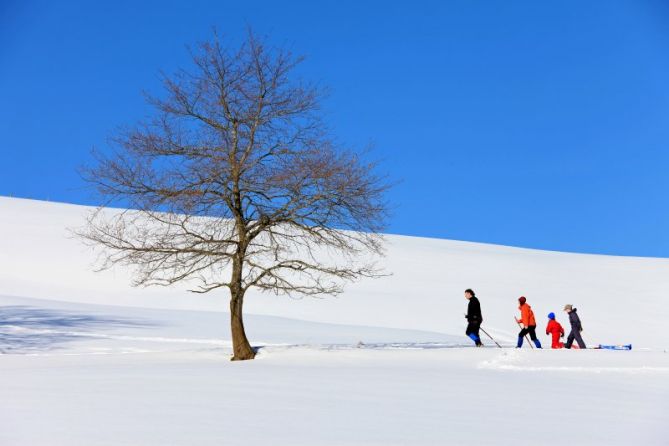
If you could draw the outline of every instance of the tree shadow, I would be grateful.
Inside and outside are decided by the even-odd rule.
[[[23,354],[50,351],[64,348],[63,344],[84,339],[90,337],[90,333],[121,328],[149,328],[161,325],[154,322],[136,319],[101,315],[96,315],[39,308],[28,306],[5,306],[0,308],[0,353],[9,354]]]

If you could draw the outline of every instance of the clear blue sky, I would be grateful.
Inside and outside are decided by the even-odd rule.
[[[371,142],[391,178],[402,180],[389,197],[395,208],[388,232],[567,251],[669,257],[669,5],[664,1],[477,1],[411,2],[109,1],[89,2],[0,0],[0,195],[94,204],[75,170],[88,159],[91,147],[104,148],[106,139],[118,125],[132,123],[150,113],[140,92],[160,93],[159,72],[190,64],[185,46],[210,37],[212,25],[234,42],[242,40],[247,25],[274,41],[308,57],[299,74],[329,86],[333,92],[325,104],[328,120],[341,141],[361,147]]]

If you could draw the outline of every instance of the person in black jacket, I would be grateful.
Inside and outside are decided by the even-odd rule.
[[[480,303],[472,289],[468,289],[464,291],[465,298],[469,300],[466,317],[468,324],[466,331],[466,335],[474,341],[477,347],[482,347],[483,345],[480,339],[479,332],[480,326],[483,320],[481,310]]]
[[[581,336],[582,327],[580,319],[577,313],[577,309],[572,306],[568,304],[569,305],[565,305],[564,310],[568,313],[571,326],[571,330],[568,336],[565,348],[570,349],[575,339],[576,340],[580,348],[585,349],[586,345]]]

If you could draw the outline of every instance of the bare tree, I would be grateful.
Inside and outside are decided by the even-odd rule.
[[[107,204],[120,203],[131,210],[114,212],[100,207],[77,234],[92,244],[103,247],[101,269],[120,264],[135,266],[135,285],[170,285],[184,280],[194,292],[204,293],[221,288],[229,289],[234,360],[252,359],[256,355],[244,331],[242,312],[245,294],[250,288],[294,296],[337,295],[345,282],[381,274],[373,260],[383,253],[383,239],[380,233],[386,216],[385,181],[374,173],[376,166],[337,145],[318,115],[322,89],[291,78],[301,59],[284,50],[273,48],[250,33],[245,43],[235,50],[224,47],[217,36],[193,50],[194,69],[164,77],[165,98],[148,97],[156,112],[153,118],[121,132],[113,139],[112,150],[106,155],[97,154],[94,166],[83,169],[85,177],[105,199]]]

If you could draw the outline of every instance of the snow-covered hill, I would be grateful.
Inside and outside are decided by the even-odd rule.
[[[454,241],[388,236],[389,250],[384,266],[393,276],[354,284],[339,298],[297,300],[255,293],[248,296],[246,325],[251,343],[261,348],[257,361],[229,363],[227,296],[223,292],[200,295],[189,293],[182,287],[137,289],[130,287],[130,272],[124,269],[93,273],[94,253],[71,236],[67,229],[81,226],[90,208],[0,197],[0,322],[1,418],[0,445],[88,445],[329,444],[548,444],[567,439],[573,444],[666,444],[669,403],[669,332],[664,328],[669,317],[669,260],[558,253]],[[473,349],[464,334],[465,288],[475,288],[482,304],[486,330],[508,347],[516,338],[517,297],[525,294],[537,315],[541,335],[550,310],[567,326],[562,307],[568,302],[580,309],[586,343],[633,343],[633,352],[498,349],[484,336],[488,349]]]
[[[472,287],[481,299],[486,327],[506,341],[512,341],[517,331],[513,318],[517,313],[517,299],[521,294],[527,297],[543,326],[546,314],[553,311],[566,323],[562,307],[569,302],[578,308],[586,330],[584,336],[592,343],[632,343],[640,347],[658,348],[669,347],[669,331],[664,329],[669,316],[669,259],[602,256],[542,251],[455,241],[407,237],[389,235],[385,269],[393,276],[351,284],[343,296],[333,299],[293,299],[253,293],[247,298],[246,313],[269,315],[319,322],[431,331],[459,335],[464,328],[463,314],[466,307],[463,290]],[[186,292],[186,287],[137,289],[130,286],[130,271],[119,269],[97,273],[93,271],[96,258],[93,252],[70,234],[68,229],[80,227],[91,208],[0,197],[0,295],[122,306],[213,311],[227,311],[227,293],[223,291],[200,295]]]

